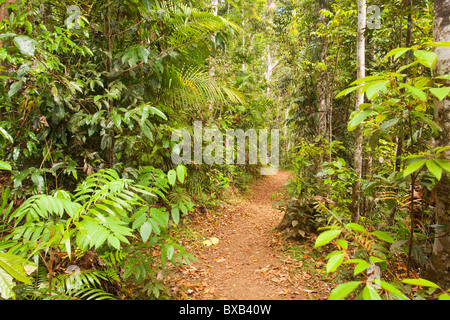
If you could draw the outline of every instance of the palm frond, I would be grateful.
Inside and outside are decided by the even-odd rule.
[[[193,66],[189,66],[180,69],[174,66],[171,69],[167,68],[163,83],[163,88],[166,92],[166,99],[173,104],[180,106],[193,107],[200,105],[204,106],[211,102],[218,104],[222,104],[228,101],[235,103],[243,103],[244,99],[242,95],[235,89],[213,79],[206,71],[201,68]]]

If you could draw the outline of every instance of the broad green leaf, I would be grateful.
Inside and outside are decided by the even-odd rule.
[[[355,231],[362,232],[367,232],[367,229],[364,227],[356,223],[350,223],[345,226],[348,229],[349,228]]]
[[[378,284],[385,290],[393,294],[399,298],[403,300],[410,300],[409,298],[404,295],[401,291],[389,283],[388,283],[384,281],[380,280]]]
[[[174,222],[174,223],[178,225],[180,219],[180,215],[179,208],[175,207],[176,208],[172,208],[171,213],[172,218]]]
[[[150,53],[146,48],[142,47],[138,47],[138,54],[142,61],[143,59],[144,63],[147,63],[148,59],[148,57]]]
[[[426,101],[427,100],[427,96],[425,92],[420,89],[416,88],[415,87],[408,84],[403,83],[399,85],[399,88],[405,88],[414,96],[422,101]]]
[[[184,183],[185,178],[186,174],[186,167],[182,165],[178,165],[176,169],[177,177],[179,182]]]
[[[449,95],[450,91],[450,87],[444,87],[442,88],[434,88],[430,89],[430,92],[440,101],[441,101]]]
[[[5,137],[5,139],[9,140],[12,144],[14,141],[14,140],[12,136],[2,127],[0,125],[0,134]]]
[[[43,176],[39,173],[38,172],[34,172],[31,177],[31,178],[33,182],[37,187],[39,192],[43,192],[45,187],[45,184]]]
[[[359,106],[359,110],[363,110],[373,107],[371,106],[375,106],[371,103],[364,103],[360,105]]]
[[[371,264],[366,261],[363,260],[355,266],[354,271],[354,275],[356,275],[360,273],[365,271]]]
[[[121,116],[118,114],[114,114],[113,117],[113,121],[116,127],[119,128],[120,128],[122,120]]]
[[[445,146],[447,147],[437,147],[434,149],[436,153],[436,155],[438,155],[443,152],[449,150],[450,150],[450,146]]]
[[[0,170],[2,170],[11,171],[12,169],[11,165],[8,163],[0,160]]]
[[[442,168],[433,160],[431,159],[426,161],[426,165],[430,172],[435,176],[437,180],[440,180],[441,178],[442,172]]]
[[[351,83],[350,85],[353,85],[366,83],[378,80],[385,80],[385,77],[383,76],[368,76],[359,79]]]
[[[382,91],[386,90],[386,85],[390,82],[388,81],[383,81],[379,82],[374,82],[372,85],[372,83],[365,85],[367,86],[366,91],[366,95],[368,99],[368,100],[372,100],[377,96],[380,91]]]
[[[166,248],[166,256],[168,260],[171,260],[173,256],[174,250],[174,246],[172,245],[168,245]]]
[[[153,219],[157,224],[158,225],[164,228],[166,228],[169,220],[169,212],[164,211],[160,209],[151,207],[153,208],[150,209],[150,214]],[[152,226],[155,227],[155,225]]]
[[[416,50],[418,51],[414,51],[414,55],[420,63],[429,68],[434,68],[434,66],[437,61],[437,56],[434,52],[430,51],[420,50]]]
[[[397,117],[395,118],[389,119],[389,120],[381,124],[380,129],[381,133],[388,133],[388,130],[392,127],[396,125],[400,120],[401,119]]]
[[[438,300],[450,300],[450,295],[446,293],[439,295]]]
[[[145,124],[144,123],[141,127],[142,132],[145,137],[150,140],[153,140],[154,137],[152,132],[150,128]]]
[[[32,268],[28,268],[28,272],[31,273],[36,269],[34,264],[27,261],[19,256],[8,253],[4,253],[0,252],[0,268],[6,271],[10,275],[14,278],[18,280],[27,284],[31,284],[31,281],[26,272],[24,266],[29,266]]]
[[[151,234],[152,230],[152,225],[150,222],[146,221],[147,222],[144,222],[140,228],[140,234],[143,242],[146,242],[149,238]]]
[[[423,44],[425,45],[435,47],[450,47],[450,41],[439,41],[437,42],[427,42]]]
[[[9,299],[15,297],[15,295],[13,289],[15,285],[13,279],[13,277],[2,268],[0,266],[0,296],[4,299]]]
[[[20,52],[25,55],[30,57],[34,55],[35,49],[35,41],[27,36],[22,35],[14,37],[14,41],[15,45],[19,48]]]
[[[419,278],[420,279],[405,279],[401,281],[404,283],[414,285],[429,287],[438,288],[440,287],[436,284],[428,280]]]
[[[425,164],[427,160],[428,159],[421,159],[412,163],[407,166],[403,173],[404,178],[405,177],[421,169]]]
[[[134,50],[129,51],[129,55],[130,59],[128,61],[129,66],[132,67],[133,67],[138,63],[139,59],[139,55],[137,51],[133,49]]]
[[[22,87],[22,81],[16,81],[11,85],[10,89],[7,94],[9,98],[15,95]]]
[[[411,50],[411,48],[397,48],[390,51],[386,54],[385,59],[390,58],[388,57],[394,56],[394,60],[401,56],[407,52]]]
[[[364,289],[363,292],[363,299],[366,300],[382,300],[377,291],[374,287],[368,284],[367,284]]]
[[[333,230],[328,230],[322,233],[317,237],[314,247],[316,248],[327,244],[330,242],[340,234],[342,230],[340,229],[331,229]]]
[[[170,170],[167,175],[169,184],[173,186],[175,185],[176,179],[177,178],[175,170]]]
[[[449,80],[450,80],[450,74],[445,74],[447,75],[441,75],[436,77],[436,79]]]
[[[142,226],[143,224],[147,219],[146,209],[142,210],[140,210],[134,214],[131,218],[132,222],[133,220],[132,227],[133,230],[138,228]]]
[[[357,288],[360,284],[360,282],[356,281],[351,281],[346,283],[340,284],[332,290],[329,297],[328,296],[328,300],[342,300],[344,299]]]
[[[151,114],[155,114],[157,115],[165,120],[168,120],[167,116],[160,110],[152,106],[151,105],[150,110],[153,113]]]
[[[338,245],[344,249],[347,249],[348,245],[348,242],[346,240],[342,239],[337,239],[336,242]]]
[[[356,129],[372,112],[372,110],[370,109],[365,109],[367,110],[358,111],[355,115],[351,120],[348,125],[348,131],[352,131]]]
[[[399,73],[406,69],[411,67],[417,64],[419,64],[419,60],[418,62],[417,60],[407,65],[405,65],[401,67],[397,70],[397,73]]]
[[[434,160],[441,168],[450,173],[450,162],[446,160],[442,159],[434,159]]]
[[[369,261],[373,262],[371,263],[376,263],[383,262],[384,260],[380,258],[374,256],[370,256]]]
[[[120,243],[119,239],[112,235],[109,235],[107,238],[108,243],[117,250],[121,250]]]
[[[344,90],[337,94],[335,98],[337,99],[350,93],[358,89],[363,87],[365,85],[358,85],[360,86],[356,86],[349,88],[344,89]]]
[[[342,264],[344,257],[345,256],[343,252],[340,252],[340,253],[333,255],[329,260],[326,266],[326,272],[329,273],[334,271]]]
[[[388,233],[381,231],[374,231],[376,232],[371,233],[380,239],[389,243],[394,243],[395,241]]]

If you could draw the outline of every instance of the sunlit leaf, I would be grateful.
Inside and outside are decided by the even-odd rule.
[[[340,234],[342,230],[340,229],[332,229],[334,230],[329,230],[325,231],[318,236],[315,243],[314,247],[316,248],[327,244],[330,242]]]
[[[420,279],[405,279],[401,281],[404,283],[414,285],[429,287],[438,288],[440,287],[436,284],[428,280],[419,278]]]
[[[428,159],[420,159],[413,162],[407,166],[403,173],[404,178],[405,177],[421,169],[425,164],[427,160]]]
[[[328,300],[342,300],[344,299],[350,294],[360,285],[360,281],[351,281],[341,284],[340,284],[332,290],[329,297],[328,296]]]
[[[426,165],[430,172],[435,176],[437,180],[440,180],[441,178],[443,168],[440,166],[432,159],[426,161]]]
[[[35,41],[29,37],[27,36],[21,35],[15,37],[14,40],[15,45],[19,48],[20,52],[25,55],[30,57],[34,55],[35,49],[36,48]]]
[[[444,87],[442,88],[434,88],[430,89],[430,91],[437,99],[441,101],[445,98],[450,94],[450,87]]]

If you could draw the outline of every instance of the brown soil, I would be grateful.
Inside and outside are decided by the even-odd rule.
[[[275,228],[284,216],[282,212],[273,208],[271,197],[274,193],[281,193],[289,177],[289,173],[281,170],[276,175],[264,177],[250,188],[250,195],[233,199],[234,203],[221,209],[219,213],[210,211],[207,215],[197,219],[194,228],[205,237],[196,241],[200,242],[213,236],[220,240],[216,246],[207,247],[202,244],[198,245],[195,254],[199,260],[180,271],[172,289],[186,299],[211,300],[287,300],[322,299],[329,289],[326,284],[313,281],[316,276],[300,271],[303,261],[287,257],[280,250],[282,243],[286,241],[275,232]]]

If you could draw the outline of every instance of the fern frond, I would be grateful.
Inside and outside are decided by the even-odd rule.
[[[168,68],[164,78],[163,87],[166,98],[171,103],[179,106],[188,107],[193,107],[197,105],[205,106],[210,102],[217,104],[223,104],[228,101],[235,103],[243,103],[245,98],[236,90],[217,81],[210,76],[207,71],[199,67],[191,66],[186,66],[183,68],[174,67]]]

